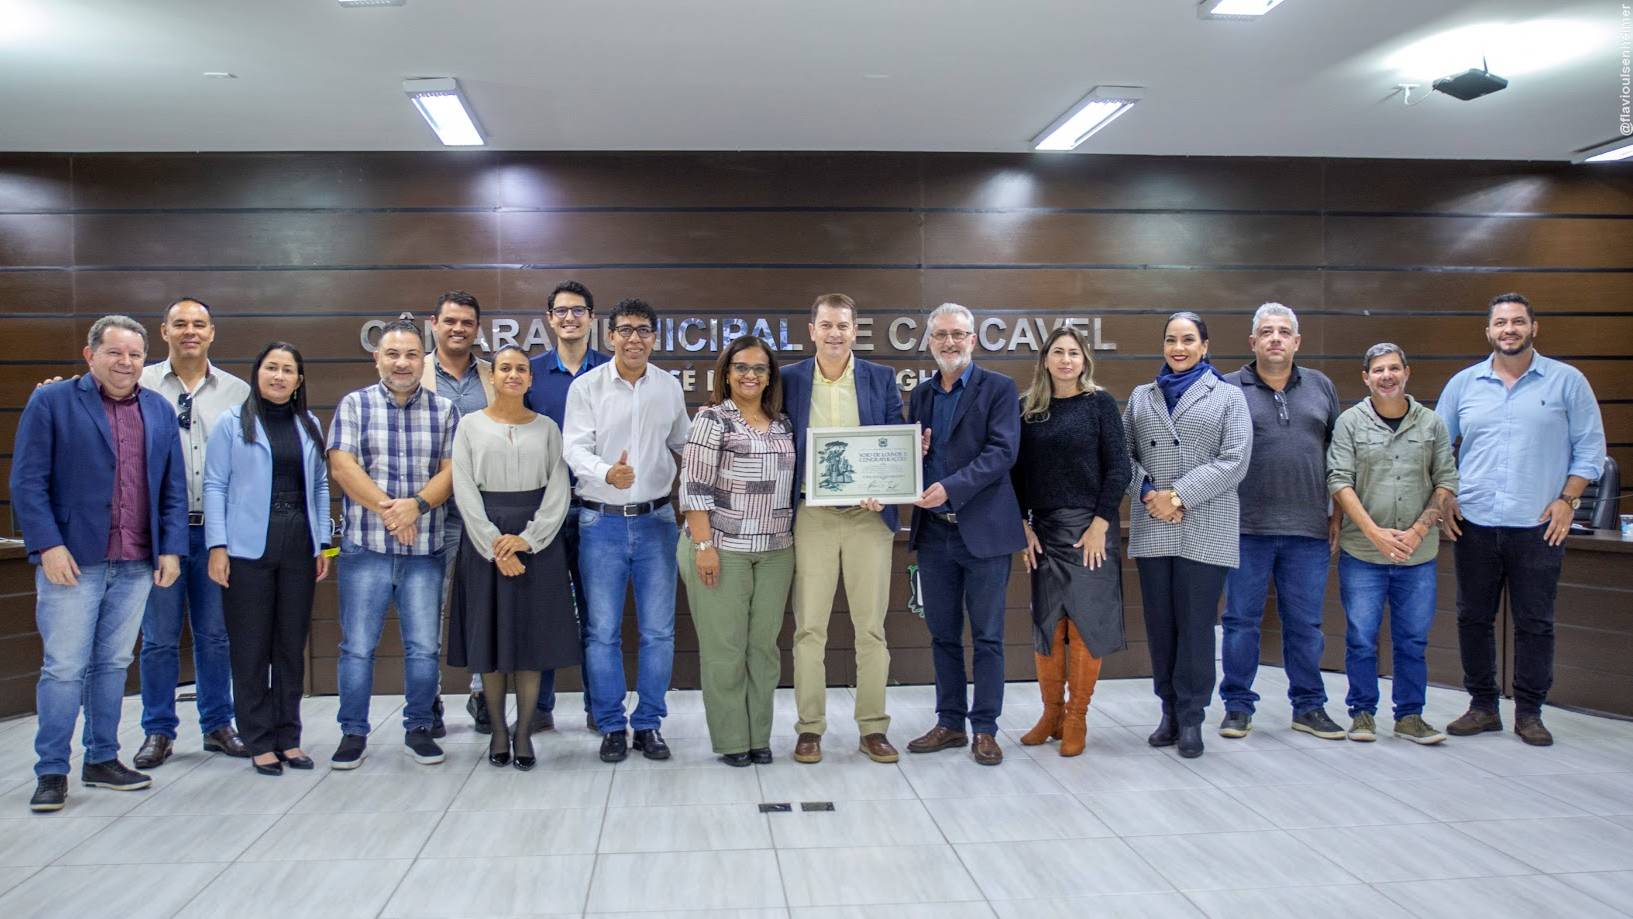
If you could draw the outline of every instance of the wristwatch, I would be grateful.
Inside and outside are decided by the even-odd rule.
[[[420,514],[426,514],[432,509],[430,504],[419,494],[415,494],[414,499],[417,505]]]
[[[1573,512],[1580,509],[1581,497],[1572,497],[1562,493],[1556,500],[1563,501],[1569,505]]]
[[[700,552],[714,547],[712,539],[707,539],[700,542],[694,542],[693,545],[695,552]]]
[[[1176,491],[1171,491],[1170,501],[1173,508],[1181,508],[1184,506],[1181,498]]]

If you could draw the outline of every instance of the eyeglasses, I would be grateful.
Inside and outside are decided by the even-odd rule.
[[[648,340],[654,337],[656,331],[650,326],[636,326],[620,325],[612,329],[613,334],[618,338],[627,340],[633,337],[637,337],[642,340]]]
[[[570,317],[574,318],[582,318],[591,312],[589,308],[581,306],[574,306],[570,307],[556,307],[548,310],[549,315],[558,319]]]
[[[1273,394],[1278,407],[1278,416],[1280,421],[1284,424],[1290,424],[1290,418],[1285,395],[1282,391],[1276,391]]]
[[[193,417],[193,398],[192,394],[184,392],[177,397],[178,419],[178,425],[183,430],[190,430]]]
[[[740,376],[751,375],[761,378],[768,378],[771,368],[766,364],[751,364],[734,362],[729,365],[731,372]]]
[[[974,333],[963,330],[938,330],[930,333],[930,338],[938,342],[945,342],[949,340],[958,343],[962,343],[972,337]]]

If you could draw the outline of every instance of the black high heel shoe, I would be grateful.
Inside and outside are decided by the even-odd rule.
[[[514,754],[513,765],[517,770],[524,771],[531,770],[536,764],[536,757],[533,753],[523,754],[518,752]],[[526,734],[522,734],[517,737],[529,739]],[[532,749],[530,741],[528,749]]]
[[[290,769],[305,770],[311,770],[315,768],[314,762],[309,756],[303,755],[292,757],[287,756],[283,751],[276,751],[275,755],[280,763],[287,765]]]
[[[281,761],[277,760],[271,763],[264,764],[255,762],[252,757],[251,762],[254,769],[258,774],[275,777],[283,775],[283,765]]]
[[[494,752],[490,745],[490,751],[488,754],[488,760],[490,764],[496,767],[504,767],[508,765],[512,762],[512,756],[509,748],[511,743],[507,737],[506,744],[506,749],[499,752]]]

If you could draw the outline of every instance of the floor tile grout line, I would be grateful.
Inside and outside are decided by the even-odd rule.
[[[458,788],[449,796],[436,822],[419,847],[401,876],[383,899],[379,910],[374,914],[376,918],[382,917],[408,877],[418,863],[426,848],[450,812],[453,804],[467,785],[472,781],[476,771],[474,767],[468,772]]]
[[[762,811],[758,815],[766,826],[767,834],[776,867],[779,886],[782,896],[784,913],[791,916],[790,896],[786,877],[781,860],[781,847],[778,843],[776,834],[771,824],[771,813]],[[759,765],[755,765],[756,783],[760,790],[760,804],[766,803],[767,794],[765,788],[764,776]]]
[[[601,804],[601,819],[592,853],[590,874],[587,880],[582,907],[579,911],[580,917],[589,915],[588,907],[593,895],[594,885],[602,856],[600,846],[605,834],[606,826],[610,811],[610,801],[619,772],[618,765],[614,763],[607,786],[606,795]]]

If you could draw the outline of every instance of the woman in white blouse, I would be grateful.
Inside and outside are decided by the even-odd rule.
[[[455,436],[453,466],[454,496],[465,526],[454,573],[448,640],[448,664],[483,673],[484,696],[492,726],[489,763],[526,770],[536,764],[529,725],[536,707],[542,671],[580,663],[579,635],[563,544],[556,538],[569,507],[571,487],[558,427],[550,418],[527,409],[522,400],[532,384],[529,360],[520,348],[506,347],[496,353],[493,364],[494,400],[485,410],[461,417]],[[514,682],[519,722],[507,733],[504,713],[507,676]]]

